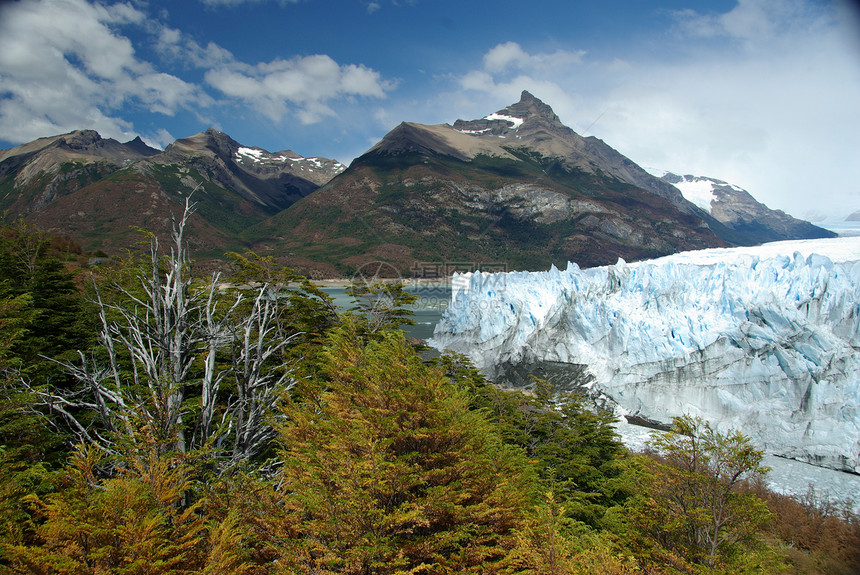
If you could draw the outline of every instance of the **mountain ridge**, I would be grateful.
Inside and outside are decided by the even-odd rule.
[[[684,249],[760,243],[762,230],[717,217],[686,199],[676,186],[651,174],[597,137],[583,137],[562,123],[551,107],[524,90],[518,102],[478,119],[431,125],[403,121],[347,167],[336,161],[318,157],[305,158],[288,149],[276,152],[242,144],[212,128],[173,142],[162,151],[149,147],[139,138],[123,143],[103,138],[94,130],[80,130],[0,151],[0,209],[41,226],[80,238],[85,248],[112,251],[133,244],[132,226],[169,235],[171,222],[191,192],[197,205],[189,236],[209,258],[220,258],[226,250],[255,249],[312,275],[343,277],[371,261],[388,262],[403,275],[424,264],[502,265],[520,269],[540,269],[573,261],[585,266],[654,257]]]
[[[676,188],[658,180],[597,139],[586,140],[562,124],[550,107],[525,91],[519,102],[478,120],[432,125],[402,122],[325,186],[248,232],[248,238],[278,238],[294,263],[304,265],[316,259],[328,270],[344,274],[371,261],[384,261],[405,274],[426,263],[458,262],[474,266],[502,263],[517,269],[539,269],[571,260],[584,265],[599,265],[622,257],[629,259],[658,256],[678,250],[727,245],[702,220],[703,212],[685,200]],[[648,185],[635,185],[638,178],[648,181]]]
[[[749,192],[738,186],[707,176],[679,175],[668,172],[660,178],[676,186],[687,199],[695,203],[722,224],[737,232],[741,232],[751,236],[759,243],[795,239],[814,239],[836,237],[835,233],[805,221],[793,217],[780,210],[773,210],[755,199]]]
[[[71,235],[80,240],[85,249],[113,252],[133,246],[140,239],[134,228],[143,228],[169,238],[172,218],[182,209],[186,197],[196,189],[194,200],[198,205],[190,225],[190,237],[207,257],[223,257],[224,251],[245,249],[249,246],[238,237],[240,231],[284,209],[345,168],[339,162],[322,158],[307,159],[288,151],[272,154],[261,149],[243,146],[225,134],[211,129],[176,141],[163,151],[151,148],[138,138],[125,143],[103,138],[94,130],[80,130],[28,143],[0,153],[0,209],[51,231]]]

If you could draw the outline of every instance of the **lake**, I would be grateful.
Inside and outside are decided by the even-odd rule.
[[[432,336],[434,328],[450,302],[451,290],[449,283],[425,283],[408,285],[406,289],[410,293],[419,297],[416,303],[406,308],[413,312],[413,319],[416,325],[404,326],[406,334],[419,339],[426,340]],[[334,303],[346,311],[355,304],[346,292],[346,288],[341,286],[333,287],[321,285],[323,291],[334,298]]]

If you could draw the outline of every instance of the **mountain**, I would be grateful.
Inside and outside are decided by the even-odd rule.
[[[847,222],[856,222],[860,221],[860,210],[859,210],[855,212],[854,212],[845,218],[846,223]]]
[[[2,208],[16,214],[23,214],[38,210],[63,195],[79,188],[84,184],[101,178],[116,170],[159,153],[156,149],[148,147],[138,138],[125,144],[112,139],[102,139],[98,133],[92,130],[81,130],[62,135],[39,139],[24,145],[0,152],[0,184],[2,191]]]
[[[519,102],[482,119],[469,121],[457,120],[453,126],[454,130],[507,146],[505,140],[514,140],[517,146],[524,146],[543,157],[559,159],[564,167],[570,171],[577,170],[591,175],[608,174],[620,181],[633,185],[667,199],[685,212],[691,212],[682,195],[597,138],[593,137],[582,137],[563,124],[551,108],[528,92],[524,91]]]
[[[330,274],[347,274],[372,260],[388,262],[402,274],[434,275],[458,267],[545,269],[551,264],[574,261],[587,267],[615,261],[619,256],[632,260],[672,253],[681,250],[726,245],[708,226],[723,229],[717,221],[682,197],[680,190],[650,174],[597,138],[583,138],[561,123],[550,107],[525,91],[519,102],[481,119],[434,126],[403,122],[322,188],[267,221],[246,231],[245,239],[265,241],[267,246],[287,256],[294,266]]]
[[[532,375],[565,389],[582,391],[602,405],[656,424],[671,425],[672,418],[691,413],[704,417],[722,431],[739,428],[770,453],[860,474],[860,329],[860,237],[767,243],[763,246],[697,251],[629,264],[623,263],[583,270],[575,266],[536,273],[470,274],[454,277],[452,299],[430,342],[434,347],[466,354],[492,381],[509,386],[533,387]]]
[[[351,276],[361,265],[380,261],[390,263],[390,275],[448,276],[453,269],[542,269],[572,261],[586,267],[611,263],[619,257],[632,261],[685,250],[734,244],[747,245],[787,237],[821,237],[823,230],[768,209],[729,185],[711,179],[716,201],[702,208],[689,201],[673,183],[653,176],[598,138],[581,136],[562,124],[552,108],[525,91],[518,102],[480,119],[436,125],[403,122],[347,168],[335,160],[303,157],[290,150],[272,152],[238,143],[227,135],[212,129],[176,141],[160,152],[137,138],[124,144],[87,129],[42,139],[0,152],[0,211],[76,239],[86,250],[114,253],[140,241],[139,227],[165,237],[189,194],[197,205],[187,235],[197,258],[222,258],[224,251],[250,249],[279,257],[297,269],[322,276]]]
[[[273,153],[254,147],[243,146],[225,134],[211,130],[178,140],[162,151],[146,146],[139,138],[125,143],[103,138],[95,131],[83,130],[39,140],[0,152],[0,209],[57,233],[67,234],[78,239],[85,249],[100,249],[112,254],[141,240],[136,228],[143,228],[162,236],[170,233],[172,215],[180,213],[189,192],[198,206],[189,224],[189,236],[196,253],[204,257],[222,257],[225,250],[247,247],[239,237],[241,231],[279,212],[315,190],[345,168],[339,162],[322,158],[305,158],[289,150]]]
[[[704,210],[721,223],[732,230],[748,237],[751,241],[739,242],[747,245],[793,239],[810,239],[836,237],[835,233],[802,220],[797,219],[779,210],[773,210],[753,198],[746,190],[718,179],[700,176],[686,175],[682,176],[667,172],[661,179],[677,187],[685,198]]]
[[[243,198],[259,205],[265,212],[276,213],[310,193],[346,168],[340,162],[323,158],[305,158],[289,150],[271,153],[259,148],[243,146],[225,134],[211,129],[188,138],[180,139],[167,147],[163,153],[137,167],[145,172],[148,164],[161,166],[178,164],[191,168],[196,168],[210,180],[222,187],[239,193]]]

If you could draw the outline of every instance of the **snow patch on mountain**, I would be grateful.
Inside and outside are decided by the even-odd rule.
[[[244,157],[251,159],[253,161],[257,162],[261,161],[264,151],[259,149],[250,148],[244,147],[240,147],[237,151],[237,160],[241,160]]]
[[[503,120],[509,122],[513,124],[512,128],[515,130],[521,126],[524,122],[524,119],[516,117],[501,114],[497,113],[493,113],[483,118],[489,120]]]
[[[720,198],[717,193],[717,189],[728,190],[732,190],[735,192],[747,193],[743,188],[717,179],[706,177],[688,175],[680,176],[676,176],[668,172],[664,172],[660,177],[664,178],[668,175],[671,183],[680,190],[685,199],[710,213],[712,212],[713,202],[718,202]]]
[[[593,380],[587,384],[592,395],[617,406],[622,413],[666,423],[686,412],[702,416],[723,428],[739,428],[770,453],[860,473],[860,237],[780,242],[755,247],[696,251],[633,264],[624,263],[582,270],[575,264],[545,272],[477,273],[455,277],[451,304],[436,328],[431,345],[466,354],[493,381],[509,366],[551,364],[581,375],[583,365]]]
[[[483,134],[491,130],[489,129],[491,128],[484,128],[486,129],[476,130],[456,130],[464,134],[477,135]]]
[[[699,178],[694,178],[689,180],[685,177],[682,181],[674,184],[681,192],[684,198],[701,208],[710,213],[712,202],[717,200],[717,196],[714,192],[714,186],[711,181]]]
[[[307,158],[296,155],[292,156],[280,154],[272,154],[258,148],[238,147],[236,154],[236,161],[249,160],[255,163],[270,162],[278,162],[282,163],[287,162],[303,164],[309,164],[308,168],[311,169],[315,168],[320,169],[324,169],[324,161],[330,163],[334,171],[339,172],[347,169],[342,163],[317,157],[309,157]]]

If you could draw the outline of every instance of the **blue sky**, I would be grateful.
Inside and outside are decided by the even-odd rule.
[[[581,134],[597,136],[644,167],[713,176],[738,184],[769,205],[802,217],[846,215],[860,208],[860,20],[854,4],[837,0],[627,1],[311,0],[24,0],[0,2],[0,148],[85,127],[124,141],[139,135],[158,148],[213,126],[245,145],[330,157],[349,163],[402,121],[441,123],[481,117],[517,101],[525,88],[552,106],[563,122]]]

